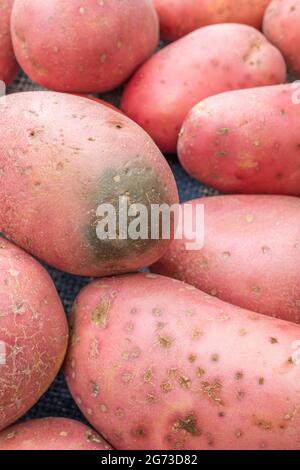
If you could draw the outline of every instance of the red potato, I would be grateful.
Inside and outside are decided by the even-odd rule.
[[[0,3],[0,80],[4,81],[8,85],[12,81],[16,74],[19,68],[15,57],[11,40],[10,27],[10,18],[14,0],[1,0]]]
[[[71,393],[87,418],[99,432],[103,433],[116,449],[147,449],[164,450],[168,449],[285,450],[300,450],[300,423],[299,354],[293,349],[300,339],[300,329],[298,325],[259,315],[223,302],[181,282],[150,274],[138,274],[95,281],[82,291],[74,304],[73,315],[73,335],[66,361],[66,376]]]
[[[159,27],[157,15],[151,1],[147,0],[112,0],[108,1],[86,0],[15,0],[12,18],[12,35],[14,47],[19,63],[32,80],[43,86],[57,91],[87,93],[109,91],[122,84],[134,71],[142,63],[155,51],[159,37]]]
[[[267,315],[294,322],[300,323],[300,199],[284,196],[260,196],[244,195],[242,196],[220,196],[195,200],[185,204],[192,206],[194,215],[198,205],[203,203],[205,214],[205,240],[204,247],[195,251],[188,251],[187,239],[175,240],[165,255],[151,268],[154,272],[179,279],[193,285],[198,288],[227,302]],[[198,231],[204,229],[199,224]]]
[[[204,98],[229,90],[282,83],[286,76],[285,64],[280,52],[269,43],[260,32],[248,26],[235,24],[224,24],[205,27],[194,32],[165,48],[156,54],[140,68],[130,81],[125,89],[121,107],[126,114],[144,128],[155,141],[163,152],[175,152],[180,128],[186,116],[192,107]]]
[[[46,270],[27,254],[4,238],[0,238],[0,385],[0,430],[14,422],[33,406],[52,383],[62,364],[67,347],[68,333],[67,321],[60,300],[53,283]]]
[[[300,79],[300,0],[273,0],[267,10],[265,14],[263,27],[264,33],[271,42],[278,47],[283,54],[291,71]]]
[[[117,230],[115,239],[104,240],[98,237],[97,229],[102,219],[97,210],[103,204],[111,204],[118,218],[120,214],[119,198],[127,196],[129,205],[142,204],[150,211],[152,204],[172,204],[178,202],[178,194],[174,177],[165,159],[148,135],[138,126],[126,117],[92,100],[67,94],[48,92],[29,92],[9,95],[0,99],[0,132],[1,136],[0,153],[0,230],[29,252],[53,266],[64,271],[85,276],[99,276],[138,270],[158,260],[168,248],[170,239],[121,239]]]
[[[154,0],[154,4],[159,17],[160,22],[161,36],[165,39],[173,41],[201,27],[212,24],[223,23],[240,23],[249,25],[259,29],[261,28],[264,12],[270,0],[234,0],[203,0],[199,1],[191,0]]]
[[[195,178],[225,193],[233,193],[276,194],[300,196],[300,168],[299,164],[300,154],[300,119],[299,92],[295,90],[293,85],[286,85],[230,92],[211,97],[201,102],[191,110],[182,127],[178,144],[178,152],[181,163],[187,172]]]
[[[0,433],[0,451],[23,450],[29,451],[46,450],[62,450],[66,451],[79,450],[101,451],[110,450],[111,448],[100,436],[91,429],[79,422],[73,420],[62,418],[45,418],[29,421],[15,425],[5,430]]]

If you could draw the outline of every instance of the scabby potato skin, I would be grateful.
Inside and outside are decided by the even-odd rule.
[[[191,0],[154,0],[154,4],[159,17],[160,22],[161,36],[165,39],[173,41],[201,27],[212,24],[223,23],[240,23],[249,25],[259,29],[261,26],[264,12],[270,0],[234,0],[216,0],[218,1],[204,0],[199,1]]]
[[[300,134],[299,105],[293,100],[298,100],[300,95],[292,84],[257,89],[233,91],[209,98],[200,103],[192,109],[183,125],[178,144],[178,152],[181,163],[189,174],[204,183],[226,193],[276,194],[300,196],[300,169],[299,165],[300,151]]]
[[[46,270],[27,254],[11,243],[1,237],[0,242],[0,340],[2,345],[1,352],[3,352],[3,343],[6,351],[6,356],[4,364],[0,364],[0,430],[14,422],[33,406],[52,383],[60,368],[65,355],[68,337],[68,326],[61,302],[51,279]]]
[[[4,81],[8,85],[12,81],[15,76],[17,72],[19,67],[16,60],[14,53],[11,39],[10,28],[10,21],[13,4],[15,0],[1,0],[0,5],[0,80]]]
[[[179,281],[150,274],[137,274],[95,281],[81,292],[75,303],[73,313],[73,335],[66,362],[66,376],[71,393],[87,418],[98,431],[103,433],[116,449],[188,449],[213,450],[300,449],[300,415],[299,370],[292,346],[299,339],[300,329],[298,325],[256,314],[223,302]]]
[[[263,28],[264,33],[269,40],[280,49],[285,58],[290,69],[297,78],[300,78],[300,0],[273,0],[266,11],[264,19]]]
[[[0,208],[0,229],[20,246],[52,266],[67,272],[89,276],[97,276],[133,271],[149,265],[159,259],[167,248],[171,240],[99,240],[96,230],[98,225],[97,210],[101,203],[111,203],[118,213],[119,197],[127,195],[130,203],[142,203],[149,209],[151,204],[178,203],[178,195],[174,177],[165,159],[146,133],[126,117],[95,101],[67,94],[48,92],[30,92],[5,96],[0,101],[0,128],[1,136],[0,157],[0,197],[2,202]]]
[[[157,15],[150,0],[111,0],[107,1],[87,0],[33,0],[15,0],[12,18],[12,37],[15,50],[19,63],[32,80],[47,88],[58,91],[88,93],[109,91],[123,83],[134,71],[142,63],[152,54],[157,45],[159,37],[159,27]]]
[[[163,152],[175,152],[180,128],[186,116],[192,107],[205,98],[216,94],[234,89],[247,88],[277,84],[285,81],[286,73],[286,68],[282,55],[275,47],[270,44],[260,32],[249,26],[237,24],[211,25],[193,32],[163,49],[156,54],[139,69],[126,86],[121,105],[124,112],[146,130]]]
[[[205,216],[204,230],[205,238],[204,247],[195,251],[188,251],[187,239],[175,240],[165,255],[150,269],[154,272],[179,279],[223,300],[247,309],[293,322],[300,323],[300,199],[291,197],[283,196],[230,195],[197,199],[186,204],[191,206],[195,215],[198,204],[203,204]]]
[[[63,450],[67,451],[78,450],[84,450],[101,451],[110,450],[111,448],[98,434],[88,427],[81,423],[73,420],[62,418],[45,418],[25,422],[10,427],[0,433],[0,451],[23,450]]]

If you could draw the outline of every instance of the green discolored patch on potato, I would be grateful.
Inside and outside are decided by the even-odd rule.
[[[160,178],[152,168],[144,166],[137,160],[133,160],[128,162],[120,168],[112,169],[107,170],[99,179],[91,199],[92,212],[90,222],[86,230],[86,238],[97,261],[101,260],[107,262],[126,259],[130,256],[137,256],[145,252],[149,249],[161,244],[162,234],[162,217],[160,216],[156,228],[159,235],[159,239],[151,239],[151,206],[155,204],[160,205],[170,203],[163,184]],[[126,197],[127,201],[128,207],[138,204],[143,205],[147,210],[148,229],[146,233],[148,239],[140,239],[134,240],[130,239],[128,232],[130,223],[140,215],[139,213],[134,217],[128,217],[127,232],[127,239],[122,239],[122,235],[119,230],[120,222],[120,197]],[[97,208],[103,204],[110,204],[114,209],[116,213],[116,239],[100,239],[97,234],[97,226],[101,219],[97,214]],[[143,231],[143,227],[137,227],[137,231]]]

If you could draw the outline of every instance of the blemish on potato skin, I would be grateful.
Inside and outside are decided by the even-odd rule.
[[[108,314],[111,304],[109,299],[108,298],[104,298],[98,306],[93,310],[92,315],[92,322],[102,329],[106,329],[108,322]]]
[[[117,215],[117,228],[119,225],[119,196],[127,196],[130,204],[141,204],[146,207],[148,214],[151,214],[151,206],[154,204],[171,204],[165,189],[165,185],[153,168],[142,165],[143,164],[134,158],[120,168],[112,168],[105,171],[98,180],[93,192],[90,196],[90,207],[92,208],[90,218],[90,223],[86,228],[85,237],[91,249],[94,258],[99,261],[113,265],[134,256],[143,254],[148,250],[166,241],[162,239],[162,218],[158,230],[160,235],[158,241],[151,238],[151,223],[149,223],[149,228],[148,239],[143,239],[133,240],[129,237],[124,240],[120,238],[118,232],[116,239],[112,240],[108,239],[104,240],[99,239],[96,231],[99,220],[96,214],[97,208],[102,204],[109,204],[113,206]],[[113,180],[116,174],[121,179],[117,182]],[[134,217],[128,218],[129,223],[136,218]],[[118,264],[118,271],[120,267]]]
[[[172,345],[173,341],[170,337],[166,336],[158,336],[158,342],[161,347],[165,349],[170,349]]]
[[[235,375],[235,380],[238,381],[239,381],[243,380],[244,376],[244,373],[239,371],[239,373],[238,371]]]
[[[278,339],[274,337],[270,337],[269,342],[270,340],[270,343],[274,345],[274,344],[278,344]]]
[[[190,414],[186,416],[186,417],[178,419],[173,426],[173,431],[177,432],[180,431],[184,431],[191,435],[195,437],[201,435],[202,433],[200,429],[198,428],[197,419],[194,414]]]
[[[149,370],[146,370],[143,376],[144,382],[146,383],[150,383],[152,381],[153,377],[153,373],[151,369],[147,369]]]
[[[216,354],[212,354],[211,357],[211,361],[214,362],[219,362],[220,358],[219,354],[215,353]]]
[[[196,369],[196,373],[197,377],[201,378],[202,377],[205,375],[205,370],[203,368],[199,367]]]
[[[166,382],[162,383],[160,387],[163,393],[168,393],[172,390],[172,386],[169,382]]]
[[[96,382],[92,381],[90,382],[91,386],[91,393],[93,397],[97,397],[98,396],[100,392],[100,388],[98,384]]]
[[[255,426],[265,431],[271,431],[273,429],[273,425],[272,423],[262,419],[258,419],[254,417],[254,422]]]
[[[147,432],[145,428],[141,427],[139,428],[133,429],[131,432],[132,436],[139,438],[143,438],[147,437]]]
[[[225,406],[224,402],[220,396],[220,395],[222,388],[221,382],[217,380],[215,380],[215,381],[211,383],[207,381],[206,382],[202,382],[202,386],[201,388],[203,393],[208,396],[209,399],[213,402],[219,406]]]

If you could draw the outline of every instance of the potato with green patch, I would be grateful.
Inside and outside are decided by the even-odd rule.
[[[53,450],[68,451],[76,450],[87,451],[101,451],[110,450],[111,448],[100,436],[91,429],[79,422],[73,420],[62,418],[45,418],[25,422],[10,427],[0,433],[0,451],[9,451],[16,450],[21,451]]]
[[[175,180],[165,159],[148,135],[134,123],[120,113],[91,100],[67,94],[48,92],[30,92],[9,95],[0,99],[0,131],[1,135],[0,154],[0,230],[29,252],[53,266],[67,272],[89,276],[99,276],[132,271],[148,265],[160,258],[171,241],[164,239],[152,239],[149,234],[136,240],[117,230],[121,224],[121,208],[127,204],[129,210],[142,203],[150,215],[151,204],[178,203],[178,195]],[[113,211],[109,212],[110,223],[108,229],[102,226],[106,218],[103,211],[108,203]],[[128,217],[123,226],[128,233],[133,217]],[[117,219],[114,225],[114,211]]]
[[[68,326],[61,302],[51,278],[43,267],[27,254],[4,238],[0,237],[0,430],[5,428],[17,420],[30,408],[34,405],[52,383],[63,362],[67,346],[68,336]]]
[[[300,0],[273,0],[266,11],[263,26],[263,30],[266,37],[281,51],[284,56],[291,71],[300,79]]]
[[[152,267],[152,271],[184,281],[224,301],[267,315],[294,322],[300,323],[300,199],[286,196],[229,195],[197,199],[183,205],[192,209],[193,220],[196,220],[197,207],[203,204],[205,217],[204,226],[201,226],[202,220],[198,220],[197,229],[198,233],[204,232],[204,246],[192,251],[188,249],[191,241],[186,238],[173,241],[166,254]]]
[[[182,127],[178,144],[178,152],[181,163],[187,172],[196,179],[225,193],[277,194],[282,195],[300,196],[300,146],[299,91],[290,84],[227,92],[202,101],[191,110]]]
[[[299,383],[300,363],[296,348],[300,337],[300,326],[254,313],[223,302],[181,282],[152,274],[137,274],[94,281],[80,293],[73,307],[73,334],[66,362],[65,372],[71,393],[86,417],[99,432],[104,434],[115,448],[125,450],[135,449],[176,450],[193,449],[260,450],[295,450],[300,448],[300,404]]]
[[[121,105],[123,111],[146,130],[163,152],[175,152],[180,128],[190,109],[200,101],[210,96],[230,90],[278,84],[284,82],[286,77],[286,67],[282,55],[260,32],[249,26],[238,24],[219,24],[205,27],[195,31],[166,47],[150,58],[136,73],[126,85]]]
[[[47,88],[57,91],[82,93],[103,92],[111,90],[122,84],[154,51],[159,41],[159,25],[157,15],[151,1],[145,0],[15,0],[11,24],[13,44],[17,58],[22,68],[32,80]]]

